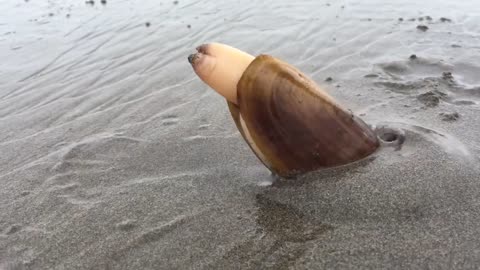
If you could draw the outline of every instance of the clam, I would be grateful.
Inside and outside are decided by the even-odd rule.
[[[238,129],[245,140],[256,155],[270,171],[283,177],[290,177],[315,170],[343,165],[365,158],[374,152],[379,146],[378,138],[369,126],[349,110],[344,108],[303,73],[291,65],[274,57],[263,54],[256,57],[227,45],[215,43],[198,46],[197,53],[190,55],[188,59],[197,75],[208,85],[226,98],[229,110]]]

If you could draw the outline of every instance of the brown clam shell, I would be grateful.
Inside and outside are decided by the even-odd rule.
[[[284,177],[289,177],[315,170],[347,164],[362,159],[374,152],[379,146],[379,140],[369,126],[351,112],[343,108],[331,97],[297,69],[289,64],[268,55],[260,55],[254,59],[242,76],[237,85],[238,106],[228,101],[228,105],[232,116],[240,132],[260,160],[273,172]]]

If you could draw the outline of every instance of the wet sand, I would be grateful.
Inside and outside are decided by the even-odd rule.
[[[480,267],[480,167],[478,158],[480,153],[480,65],[480,8],[475,1],[350,1],[269,1],[261,3],[222,1],[122,1],[62,1],[4,1],[0,3],[0,154],[0,269],[386,269],[471,269]],[[349,166],[312,173],[294,180],[273,180],[242,139],[229,114],[225,101],[197,78],[186,59],[198,44],[213,41],[231,44],[252,54],[268,53],[297,66],[372,126],[398,130],[406,135],[402,146],[386,144],[370,158]]]

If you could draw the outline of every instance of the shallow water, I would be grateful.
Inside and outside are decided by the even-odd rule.
[[[92,5],[79,1],[0,1],[0,208],[0,269],[196,269],[429,268],[476,268],[480,267],[479,215],[480,92],[480,5],[475,1],[296,1],[265,1],[261,3],[222,1],[109,1]],[[297,66],[372,126],[385,126],[406,133],[402,148],[386,145],[371,157],[346,167],[317,172],[292,180],[275,182],[241,138],[229,114],[225,101],[196,78],[186,59],[198,44],[211,41],[225,42],[254,54],[268,53]],[[428,26],[427,32],[417,29],[418,24]]]

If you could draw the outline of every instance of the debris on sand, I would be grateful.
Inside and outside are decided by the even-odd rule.
[[[430,108],[438,106],[440,102],[440,100],[446,96],[446,94],[442,92],[438,91],[428,91],[427,93],[421,94],[417,96],[417,99],[427,107],[431,107]]]
[[[442,79],[446,80],[453,81],[454,78],[451,72],[443,72],[442,75]]]
[[[452,20],[448,18],[442,17],[440,19],[441,22],[452,22]]]
[[[88,5],[92,5],[92,7],[95,3],[94,0],[88,0],[84,2]]]
[[[457,112],[453,112],[451,113],[442,113],[438,114],[440,115],[442,120],[448,122],[452,122],[458,120],[460,118],[460,114]]]

